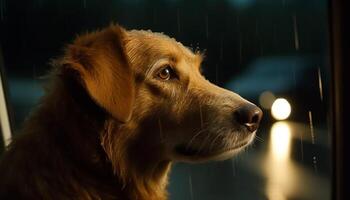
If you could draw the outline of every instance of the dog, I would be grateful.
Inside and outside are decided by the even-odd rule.
[[[0,199],[107,199],[130,200],[167,200],[166,190],[169,171],[173,162],[184,162],[195,163],[229,159],[253,141],[262,116],[262,111],[256,106],[235,93],[219,87],[211,83],[202,76],[200,68],[203,56],[200,52],[194,52],[180,43],[164,34],[141,30],[127,30],[115,23],[103,29],[78,36],[71,44],[66,46],[63,56],[52,62],[53,67],[45,94],[36,108],[25,121],[22,131],[11,143],[2,157],[0,168]]]

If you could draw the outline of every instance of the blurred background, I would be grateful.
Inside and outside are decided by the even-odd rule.
[[[230,200],[234,199],[251,200],[325,200],[331,198],[331,135],[329,123],[329,88],[330,70],[328,34],[328,2],[324,0],[241,0],[149,0],[26,0],[22,1],[0,0],[0,43],[4,88],[8,95],[8,108],[15,135],[28,114],[43,94],[44,81],[42,77],[50,70],[49,61],[61,55],[64,45],[72,41],[77,34],[101,28],[113,22],[117,22],[128,29],[150,29],[157,32],[162,32],[180,41],[186,46],[204,51],[206,55],[203,65],[205,76],[212,82],[238,93],[261,107],[264,112],[263,122],[253,145],[233,159],[225,161],[196,165],[178,163],[174,165],[170,179],[169,191],[171,200]]]

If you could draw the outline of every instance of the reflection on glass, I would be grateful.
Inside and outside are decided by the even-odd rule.
[[[288,159],[290,154],[291,131],[289,125],[285,122],[277,122],[272,126],[271,131],[271,141],[270,139],[271,145],[271,153],[274,159],[278,160],[279,161],[284,161]]]
[[[266,170],[268,177],[267,190],[266,192],[270,200],[285,200],[288,193],[290,193],[293,175],[291,168],[292,167],[290,159],[291,143],[292,136],[291,135],[291,128],[287,122],[277,122],[273,124],[270,133],[270,146],[268,155],[268,159],[266,161]]]
[[[267,155],[264,161],[264,172],[267,179],[265,192],[269,200],[307,199],[329,199],[330,191],[330,186],[327,179],[319,174],[311,168],[306,167],[295,160],[294,153],[292,157],[292,152],[295,152],[297,147],[293,141],[297,141],[300,140],[300,134],[304,133],[309,131],[307,126],[288,121],[280,121],[273,124],[270,130],[270,138]],[[309,139],[303,138],[304,143],[310,140]],[[318,189],[322,187],[322,191]]]

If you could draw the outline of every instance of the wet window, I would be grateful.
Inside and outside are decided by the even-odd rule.
[[[117,22],[128,29],[149,29],[155,32],[162,32],[174,38],[190,48],[204,52],[203,73],[211,82],[237,93],[260,107],[265,113],[253,144],[233,158],[225,161],[197,164],[175,163],[171,171],[169,189],[170,200],[210,200],[249,199],[289,200],[296,199],[305,200],[314,199],[325,200],[331,198],[331,133],[329,123],[329,98],[330,70],[327,15],[328,9],[326,0],[241,0],[203,1],[165,0],[161,1],[127,0],[116,0],[106,3],[96,0],[71,1],[67,0],[35,0],[22,2],[5,0],[0,0],[1,47],[8,91],[8,105],[15,134],[32,108],[36,105],[43,92],[44,76],[50,69],[49,60],[60,56],[65,45],[72,41],[77,34],[108,26],[112,22]]]

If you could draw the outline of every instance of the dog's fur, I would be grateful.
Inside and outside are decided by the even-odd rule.
[[[163,200],[167,198],[166,188],[168,172],[173,161],[200,162],[211,160],[227,159],[251,142],[255,133],[248,131],[233,120],[232,113],[241,106],[249,103],[238,95],[209,83],[200,75],[201,54],[193,52],[174,40],[162,34],[148,31],[127,31],[116,24],[103,30],[79,36],[71,45],[67,46],[63,57],[56,60],[50,77],[51,81],[45,96],[41,100],[40,104],[25,122],[22,132],[18,138],[14,139],[3,156],[0,167],[0,199],[100,199]],[[165,66],[171,67],[170,77],[159,76]]]

